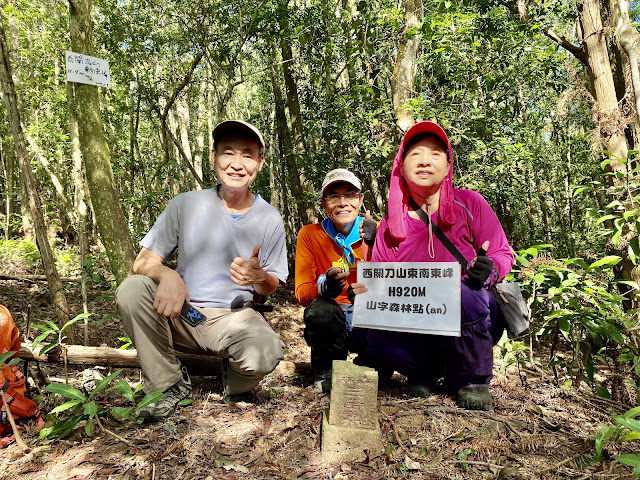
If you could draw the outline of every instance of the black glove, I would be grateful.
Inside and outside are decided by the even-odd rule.
[[[361,225],[362,229],[362,237],[364,241],[369,247],[373,247],[375,241],[377,230],[377,225],[375,221],[371,219],[364,219]]]
[[[351,283],[347,289],[347,297],[350,303],[351,303],[353,306],[356,295],[353,290]]]
[[[483,285],[485,281],[489,278],[493,267],[493,261],[488,257],[484,255],[479,254],[476,259],[474,264],[471,268],[467,270],[467,275],[469,279],[478,284]]]
[[[331,267],[326,273],[325,282],[325,293],[328,297],[333,298],[338,297],[344,288],[345,280],[343,279],[341,280],[334,277],[342,272],[341,268]]]

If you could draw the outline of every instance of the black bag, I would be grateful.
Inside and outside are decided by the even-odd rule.
[[[523,332],[528,329],[530,322],[530,312],[527,304],[523,297],[519,283],[503,281],[497,284],[490,289],[495,298],[498,309],[498,319],[506,325],[509,334],[514,337],[519,335]]]
[[[520,285],[516,282],[508,282],[503,280],[489,289],[495,298],[498,309],[498,320],[504,324],[511,336],[516,336],[522,333],[529,327],[530,321],[530,312],[527,304],[522,295]],[[431,226],[432,231],[441,242],[457,260],[460,264],[463,272],[465,272],[468,261],[444,233],[415,202],[411,198],[410,205],[428,228]]]

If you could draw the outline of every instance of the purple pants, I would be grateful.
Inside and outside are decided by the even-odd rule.
[[[493,357],[493,347],[502,334],[502,326],[497,324],[497,308],[492,293],[483,288],[471,288],[463,281],[461,285],[461,337],[444,336],[376,330],[370,329],[367,336],[367,356],[384,371],[396,371],[408,377],[409,383],[433,386],[440,378],[444,378],[445,387],[455,391],[469,385],[488,385],[492,377]]]

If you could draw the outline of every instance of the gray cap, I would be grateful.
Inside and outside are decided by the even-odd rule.
[[[345,182],[350,184],[357,188],[357,190],[361,190],[361,183],[359,179],[350,171],[345,169],[339,168],[340,169],[335,169],[327,173],[323,181],[322,186],[322,193],[331,185],[338,182]]]
[[[239,120],[228,120],[220,123],[214,128],[212,134],[214,139],[217,139],[225,133],[230,132],[247,133],[257,141],[263,150],[265,149],[265,143],[262,134],[259,129],[250,123]]]

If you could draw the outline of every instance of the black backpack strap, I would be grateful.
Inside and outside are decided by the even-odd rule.
[[[434,234],[447,249],[451,253],[461,266],[464,274],[469,261],[465,258],[462,254],[439,227],[435,223],[431,221],[429,217],[411,197],[409,204],[411,207],[425,224],[428,229],[430,225]]]

